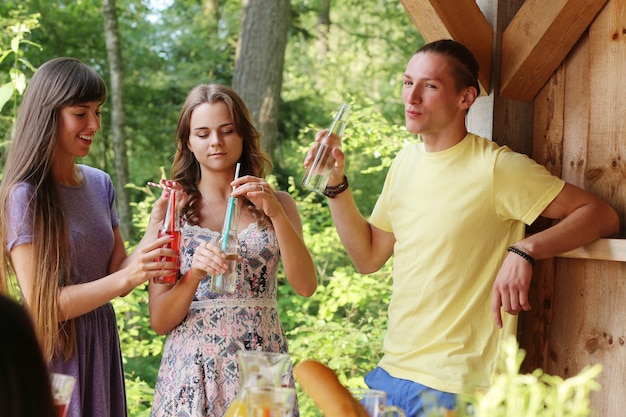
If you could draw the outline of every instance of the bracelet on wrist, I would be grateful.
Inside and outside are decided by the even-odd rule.
[[[508,252],[511,252],[516,254],[523,258],[527,261],[534,267],[536,263],[536,261],[534,257],[528,252],[516,246],[509,246],[507,249]]]
[[[334,198],[339,194],[343,192],[348,189],[349,185],[347,177],[344,175],[342,183],[339,184],[335,186],[327,186],[323,192],[324,195],[329,198]]]

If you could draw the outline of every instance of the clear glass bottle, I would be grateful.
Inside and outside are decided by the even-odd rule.
[[[239,389],[235,397],[223,417],[248,417],[246,401],[248,392],[251,387],[279,387],[283,386],[283,381],[286,381],[289,375],[291,362],[289,354],[257,351],[250,351],[240,350],[238,353],[238,358],[240,374],[240,380]]]
[[[172,241],[165,246],[174,250],[180,256],[181,233],[180,229],[181,225],[181,219],[180,212],[178,191],[170,189],[166,209],[165,217],[161,228],[158,233],[158,237],[168,235],[172,237]],[[163,284],[175,284],[177,279],[178,274],[176,270],[173,274],[165,276],[154,277],[152,282]],[[166,257],[162,257],[158,260],[161,262],[178,262],[178,258]]]
[[[316,155],[308,167],[302,181],[301,185],[305,188],[319,193],[323,193],[327,185],[335,161],[332,155],[332,147],[328,146],[327,141],[331,134],[335,134],[341,137],[343,135],[350,112],[351,106],[343,102],[340,108],[329,128],[327,134],[320,142],[317,147]]]
[[[237,233],[238,225],[238,199],[231,197],[225,217],[222,233],[218,244],[226,255],[226,260],[228,264],[228,269],[225,273],[212,277],[210,289],[212,293],[223,294],[234,294],[236,287],[238,272],[237,266],[238,262],[240,245]]]

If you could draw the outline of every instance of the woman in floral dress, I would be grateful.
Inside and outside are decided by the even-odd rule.
[[[172,181],[164,181],[165,185],[185,192],[184,223],[182,233],[180,278],[174,285],[150,283],[150,303],[151,325],[158,334],[168,334],[158,375],[152,411],[152,416],[213,416],[222,417],[238,390],[240,375],[237,356],[238,350],[254,350],[288,353],[287,342],[279,317],[277,302],[277,271],[281,261],[288,282],[298,294],[308,297],[314,293],[317,283],[313,262],[303,240],[301,222],[294,200],[288,193],[272,189],[263,178],[272,165],[260,149],[260,134],[253,125],[247,108],[239,96],[230,88],[217,84],[204,84],[196,87],[189,94],[181,112],[176,133],[177,150],[172,169]],[[241,247],[235,294],[215,294],[210,291],[211,276],[226,272],[225,256],[218,244],[229,197],[238,198],[238,235]],[[233,181],[237,163],[241,163],[239,177]],[[295,406],[294,417],[299,414]]]

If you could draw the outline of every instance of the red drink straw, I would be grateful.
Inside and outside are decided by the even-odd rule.
[[[176,206],[177,202],[176,195],[177,197],[176,191],[172,190],[170,191],[172,195],[170,199],[170,208],[169,206],[170,214],[170,226],[169,230],[172,231],[176,230],[175,226],[177,221],[176,210]]]

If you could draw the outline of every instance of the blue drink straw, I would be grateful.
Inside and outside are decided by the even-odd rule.
[[[229,197],[226,220],[225,218],[226,223],[224,227],[224,233],[223,237],[222,250],[225,252],[227,248],[228,239],[231,222],[232,214],[234,203],[234,196]],[[235,178],[236,181],[239,175],[240,165],[239,161],[236,165]],[[234,186],[233,189],[234,191]]]

